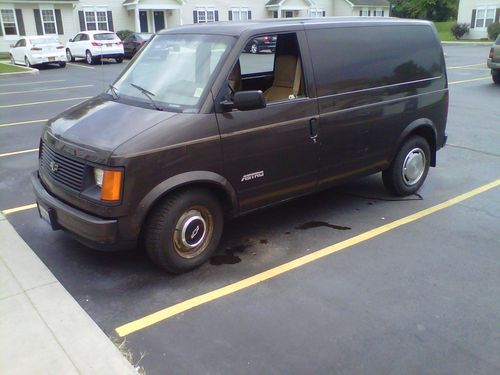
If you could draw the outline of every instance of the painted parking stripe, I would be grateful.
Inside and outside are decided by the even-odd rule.
[[[11,156],[28,153],[35,152],[39,151],[38,150],[38,148],[34,149],[33,149],[18,151],[12,152],[0,154],[0,158],[5,157]]]
[[[491,76],[484,76],[482,77],[476,78],[464,80],[454,81],[449,82],[449,85],[451,85],[465,83],[471,82],[484,80],[489,79],[491,79]]]
[[[47,119],[43,119],[39,120],[33,120],[18,122],[6,123],[0,124],[0,127],[5,127],[22,125],[26,125],[39,123],[43,123],[49,120]]]
[[[93,97],[91,96],[84,96],[86,97],[81,97],[69,98],[53,100],[36,102],[24,103],[0,106],[0,108],[9,108],[25,106],[37,105],[54,103],[59,102],[72,101],[79,100],[83,100],[88,99]]]
[[[31,204],[23,206],[10,209],[8,209],[1,211],[2,214],[6,216],[10,214],[11,214],[32,209],[37,207],[36,202],[35,204]]]
[[[0,95],[20,94],[27,93],[41,92],[52,91],[69,89],[82,88],[92,87],[95,85],[80,85],[78,86],[70,86],[64,87],[50,88],[33,90],[21,91],[8,92],[0,93]]]
[[[319,250],[312,253],[237,282],[182,302],[116,328],[115,330],[120,337],[125,336],[151,326],[157,323],[184,312],[199,306],[232,294],[263,282],[335,253],[361,243],[397,228],[413,222],[449,207],[494,188],[500,186],[500,179],[499,179],[451,199],[413,214],[376,228],[346,240]]]
[[[90,69],[94,69],[96,68],[88,66],[72,63],[66,63],[69,65],[82,68]]]
[[[63,82],[66,80],[49,80],[47,81],[38,81],[23,83],[16,83],[0,84],[0,87],[7,86],[12,86],[27,85],[31,85],[45,83]]]
[[[486,64],[484,63],[480,63],[476,64],[472,64],[460,66],[452,66],[446,68],[448,69],[460,69],[473,67],[480,66],[486,66]]]

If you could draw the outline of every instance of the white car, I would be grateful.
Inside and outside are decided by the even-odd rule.
[[[66,67],[66,56],[64,47],[56,37],[46,36],[27,36],[18,40],[15,45],[11,45],[10,51],[10,59],[12,64],[23,64],[29,67],[33,65],[39,65],[52,63],[56,63],[61,67]]]
[[[124,56],[124,50],[122,41],[115,33],[106,31],[88,31],[78,33],[74,38],[70,39],[66,45],[66,56],[68,61],[73,61],[77,58],[84,58],[90,64],[94,64],[102,58],[114,58],[117,63],[122,63]]]

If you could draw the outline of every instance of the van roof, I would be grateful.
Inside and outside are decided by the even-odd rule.
[[[339,25],[346,24],[358,26],[375,25],[427,25],[431,22],[419,20],[414,20],[386,17],[322,17],[320,18],[293,18],[271,19],[244,21],[232,21],[186,25],[160,31],[158,34],[183,33],[204,34],[213,34],[239,36],[246,32],[271,31],[275,29],[286,28],[291,28],[325,25]]]

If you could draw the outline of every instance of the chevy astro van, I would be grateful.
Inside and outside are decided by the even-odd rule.
[[[425,181],[430,166],[436,166],[436,152],[446,144],[445,130],[448,110],[448,85],[442,49],[433,24],[423,21],[358,17],[353,18],[295,19],[220,23],[184,26],[159,32],[139,53],[106,92],[73,107],[47,122],[40,141],[39,170],[31,175],[40,214],[54,230],[63,229],[85,244],[98,249],[134,248],[141,244],[155,263],[173,273],[184,272],[203,264],[216,250],[223,231],[224,220],[374,173],[382,172],[383,182],[389,191],[400,196],[415,194]],[[247,42],[263,36],[276,38],[276,48],[259,54],[244,53]]]

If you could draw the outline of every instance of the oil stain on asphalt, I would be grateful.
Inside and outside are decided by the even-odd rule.
[[[311,221],[296,227],[296,229],[303,230],[322,227],[326,227],[338,230],[351,230],[351,228],[349,227],[330,224],[326,222],[318,221]]]
[[[212,256],[210,260],[210,264],[216,266],[228,264],[236,264],[241,262],[241,258],[234,253],[242,253],[248,248],[252,245],[237,245],[227,249],[225,254],[221,254]]]

